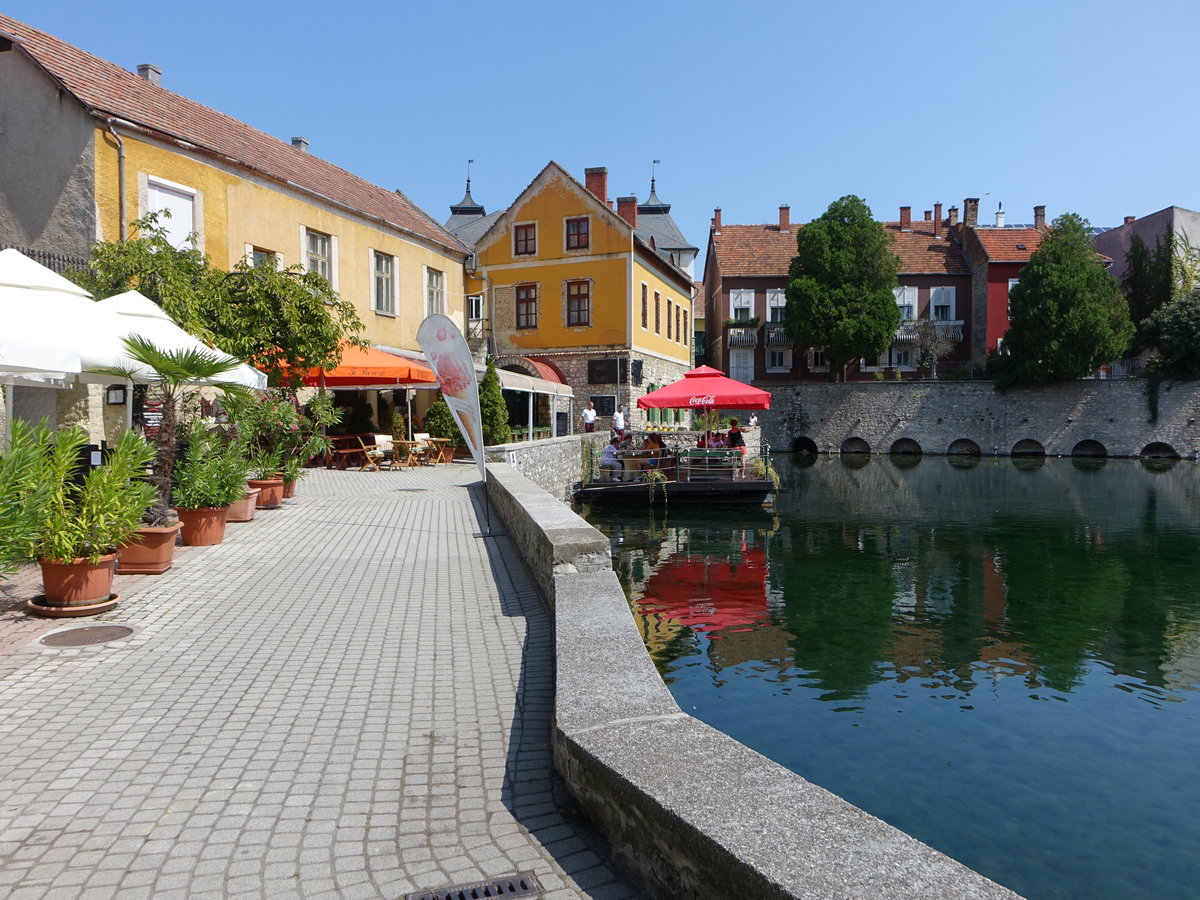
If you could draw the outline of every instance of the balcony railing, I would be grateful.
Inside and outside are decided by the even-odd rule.
[[[938,337],[947,337],[955,341],[961,341],[963,321],[959,320],[925,320],[909,319],[902,321],[896,330],[894,340],[895,344],[915,344],[918,339],[918,322],[927,322],[933,326],[935,333]]]
[[[794,342],[789,338],[783,325],[774,324],[776,325],[768,325],[766,329],[766,346],[769,348],[781,348],[791,347]]]
[[[728,347],[751,348],[758,347],[758,325],[732,325],[727,328]]]

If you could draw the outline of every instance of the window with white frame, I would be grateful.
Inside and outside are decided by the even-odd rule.
[[[581,217],[569,218],[565,220],[565,245],[567,250],[587,250],[590,245],[590,236],[589,217]]]
[[[305,249],[306,271],[320,275],[328,281],[332,281],[332,269],[331,236],[327,234],[310,229],[305,229]]]
[[[468,314],[469,319],[475,321],[484,319],[483,306],[484,299],[482,294],[475,294],[467,296]]]
[[[893,289],[897,305],[900,309],[901,316],[901,320],[909,320],[914,318],[917,302],[917,286],[899,286]]]
[[[911,349],[905,349],[893,348],[891,351],[891,358],[892,366],[896,368],[907,369],[913,368],[912,361],[912,353]]]
[[[272,268],[279,268],[280,258],[279,254],[274,251],[251,245],[247,248],[247,259],[253,267],[266,266]]]
[[[426,266],[425,271],[426,303],[426,315],[439,314],[445,314],[446,310],[445,283],[445,276],[443,272]]]
[[[1019,278],[1013,278],[1008,280],[1008,297],[1011,298],[1011,294],[1013,290],[1019,282]],[[1009,299],[1006,309],[1006,315],[1011,319],[1011,299]]]
[[[810,371],[828,371],[829,364],[826,352],[824,348],[809,348],[807,354],[807,366]]]
[[[146,213],[160,213],[157,224],[165,230],[167,239],[172,246],[181,249],[193,244],[197,247],[201,245],[197,215],[198,193],[195,189],[154,177],[148,176],[146,180]]]
[[[535,255],[537,246],[536,223],[524,223],[515,225],[513,229],[514,247],[514,255]]]
[[[930,300],[930,318],[936,321],[955,321],[955,298],[956,290],[954,286],[931,287]]]
[[[395,315],[395,258],[388,254],[372,251],[373,289],[373,307],[376,313],[388,315]]]
[[[778,324],[784,321],[786,302],[785,290],[781,288],[775,289],[768,289],[766,293],[768,312],[768,322]]]
[[[767,372],[787,372],[791,370],[792,366],[792,350],[790,349],[768,349],[767,354]]]
[[[750,349],[735,349],[730,351],[729,362],[729,374],[732,379],[748,383],[754,380],[754,351]]]
[[[731,319],[739,321],[746,321],[752,318],[752,314],[754,298],[754,291],[750,289],[732,289],[729,294],[730,298]]]

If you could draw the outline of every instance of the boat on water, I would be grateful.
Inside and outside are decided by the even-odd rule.
[[[580,486],[574,495],[577,502],[593,505],[610,504],[632,506],[658,505],[699,506],[747,505],[762,506],[773,504],[777,489],[777,477],[771,464],[768,448],[764,445],[758,448],[746,448],[745,456],[739,448],[719,449],[685,449],[626,453],[621,457],[625,467],[615,474],[597,468]]]

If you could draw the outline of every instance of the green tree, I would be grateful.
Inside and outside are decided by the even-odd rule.
[[[462,446],[464,441],[453,415],[440,392],[439,392],[435,401],[426,412],[424,422],[427,433],[431,436],[450,439],[458,446]]]
[[[1135,235],[1125,256],[1126,270],[1121,282],[1121,288],[1128,304],[1131,319],[1138,331],[1135,341],[1135,349],[1140,349],[1149,345],[1143,324],[1158,310],[1172,301],[1177,287],[1176,272],[1178,261],[1173,233],[1168,233],[1165,240],[1158,239],[1152,252],[1141,238]]]
[[[845,196],[831,204],[822,216],[798,230],[796,255],[791,262],[784,324],[790,338],[803,345],[826,348],[831,362],[840,366],[858,358],[874,358],[890,346],[901,317],[893,292],[901,262],[890,248],[892,238],[880,223],[874,221],[867,203],[855,196]]]
[[[232,355],[247,360],[267,372],[275,385],[288,378],[297,383],[296,371],[313,366],[332,370],[340,360],[343,342],[366,346],[360,335],[364,327],[352,303],[342,300],[323,277],[294,266],[283,269],[241,261],[229,273],[212,267],[207,256],[193,248],[179,249],[172,246],[155,212],[131,223],[136,237],[122,241],[96,243],[92,248],[89,270],[69,273],[70,278],[100,299],[134,288],[157,303],[188,332]]]
[[[500,381],[493,360],[488,361],[486,372],[479,386],[483,436],[484,444],[490,446],[507,443],[511,437],[507,405],[503,397]]]
[[[1161,358],[1158,362],[1159,371],[1164,375],[1187,380],[1200,378],[1200,287],[1157,309],[1144,324],[1144,331],[1147,341],[1158,348]]]
[[[1100,264],[1099,257],[1087,239],[1088,222],[1074,213],[1058,217],[1020,273],[1020,280],[1010,293],[1010,324],[1003,341],[1008,354],[993,359],[997,387],[1003,388],[1024,384],[1035,384],[1079,378],[1095,372],[1103,364],[1121,357],[1129,346],[1134,333],[1127,304],[1115,280]]]

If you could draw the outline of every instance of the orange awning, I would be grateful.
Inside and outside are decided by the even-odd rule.
[[[436,382],[434,375],[430,369],[414,361],[374,348],[361,349],[351,345],[342,347],[342,360],[334,370],[324,371],[318,368],[307,369],[302,377],[303,384],[312,386],[343,387]]]

